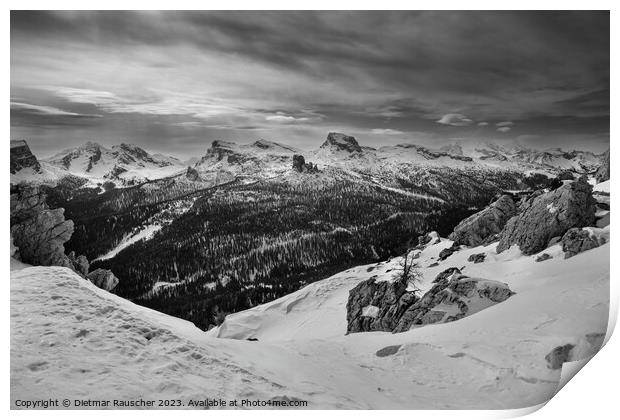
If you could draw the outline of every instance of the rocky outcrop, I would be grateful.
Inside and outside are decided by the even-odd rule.
[[[432,231],[422,235],[418,236],[417,240],[417,244],[414,249],[422,250],[429,246],[429,245],[433,245],[441,242],[441,239],[436,231]]]
[[[492,242],[497,239],[497,235],[501,232],[509,219],[516,215],[517,208],[513,199],[508,195],[503,195],[497,200],[484,209],[461,221],[455,228],[449,238],[459,245],[474,246],[484,245]]]
[[[374,331],[392,331],[400,318],[408,307],[419,299],[414,292],[406,292],[407,286],[404,282],[398,281],[391,282],[387,281],[376,282],[376,275],[359,284],[349,292],[349,298],[347,304],[347,333]]]
[[[90,265],[89,261],[84,255],[76,256],[75,252],[71,251],[67,256],[71,263],[72,263],[73,267],[76,272],[84,277],[87,277],[89,271]]]
[[[536,257],[536,262],[540,262],[545,261],[549,259],[552,259],[552,256],[546,253],[544,253]]]
[[[475,263],[473,264],[481,263],[485,261],[486,255],[485,253],[476,253],[478,254],[473,254],[468,257],[468,261],[471,262]]]
[[[570,180],[574,180],[575,178],[573,171],[565,170],[563,171],[562,171],[557,175],[557,179],[561,181]]]
[[[605,236],[595,234],[592,229],[586,229],[572,228],[567,231],[561,239],[562,249],[565,254],[565,258],[569,258],[580,253],[600,246],[606,243],[606,239]]]
[[[64,252],[64,243],[70,239],[74,226],[72,221],[64,219],[64,208],[50,209],[46,202],[46,196],[36,187],[25,184],[19,186],[15,193],[11,195],[11,246],[15,251],[14,257],[28,264],[44,266],[61,266],[70,268],[83,277],[88,278],[90,265],[88,259],[82,255],[77,256],[73,251],[66,256]],[[107,280],[107,285],[111,284],[113,280]]]
[[[412,328],[431,324],[452,322],[504,301],[514,294],[506,284],[500,282],[478,278],[472,278],[459,274],[453,273],[452,275],[436,283],[423,297],[408,308],[399,321],[393,332],[405,332]]]
[[[201,179],[198,171],[190,166],[188,166],[186,173],[186,178],[191,181],[193,182],[200,181]]]
[[[447,258],[460,249],[460,247],[457,243],[453,243],[450,247],[444,249],[439,253],[438,258],[441,262]]]
[[[326,141],[322,144],[321,148],[333,148],[337,150],[345,151],[350,153],[357,152],[362,152],[362,148],[361,148],[356,140],[353,136],[349,136],[341,133],[332,132],[328,134]]]
[[[12,140],[10,143],[10,173],[14,174],[25,168],[30,168],[37,173],[41,173],[41,167],[38,161],[31,151],[26,141],[24,140]]]
[[[602,163],[596,172],[595,177],[598,183],[606,181],[610,179],[610,150],[607,150],[604,155],[602,159]]]
[[[438,274],[434,280],[433,279],[433,283],[437,283],[442,282],[447,280],[453,275],[456,273],[456,275],[462,275],[461,270],[456,267],[451,267],[447,269]]]
[[[572,344],[566,344],[566,345],[555,347],[551,352],[546,355],[545,359],[547,362],[547,367],[554,370],[561,369],[564,362],[571,361],[571,352],[575,346]]]
[[[119,279],[113,274],[111,270],[103,269],[97,269],[87,274],[87,278],[98,287],[105,290],[110,291],[114,289],[119,282]]]
[[[349,292],[349,299],[347,305],[347,332],[382,331],[403,332],[417,326],[455,321],[503,301],[514,294],[506,284],[491,280],[468,277],[462,274],[458,268],[452,267],[437,275],[430,290],[420,298],[414,293],[406,290],[405,282],[376,282],[376,276],[359,284]]]
[[[309,173],[318,172],[318,168],[317,168],[316,164],[312,164],[312,162],[305,162],[305,158],[301,155],[295,154],[293,157],[293,162],[292,166],[294,170],[301,173],[305,172]]]
[[[24,185],[19,188],[17,193],[11,195],[11,233],[14,243],[19,249],[20,257],[23,262],[34,265],[42,265],[47,266],[54,265],[74,268],[72,263],[64,253],[64,243],[69,240],[73,232],[73,221],[64,219],[64,208],[50,209],[45,202],[45,195],[36,187]]]
[[[520,205],[520,213],[509,220],[500,235],[497,250],[498,254],[516,244],[524,254],[531,255],[545,249],[550,240],[556,236],[563,235],[569,228],[588,226],[594,222],[595,216],[595,201],[592,195],[592,188],[583,177],[576,181],[567,183],[555,190],[545,193],[534,194]]]

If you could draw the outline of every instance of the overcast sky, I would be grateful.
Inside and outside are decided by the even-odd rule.
[[[429,145],[475,141],[519,142],[527,146],[577,148],[601,151],[609,147],[609,12],[57,12],[11,12],[11,139],[27,139],[35,153],[43,156],[90,140],[109,145],[127,141],[151,150],[186,157],[202,154],[214,139],[248,142],[263,138],[311,150],[319,146],[330,130],[353,134],[361,144],[372,146],[410,142]]]

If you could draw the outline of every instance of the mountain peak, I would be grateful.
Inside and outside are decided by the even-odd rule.
[[[342,150],[346,151],[350,153],[357,152],[361,152],[362,150],[357,141],[353,136],[349,136],[345,134],[336,132],[330,132],[327,137],[326,141],[322,144],[321,148],[334,148],[338,150]]]
[[[39,173],[42,171],[39,163],[35,156],[32,153],[26,141],[24,140],[10,140],[10,170],[11,174],[15,174],[22,169],[27,168],[31,168],[34,172]]]

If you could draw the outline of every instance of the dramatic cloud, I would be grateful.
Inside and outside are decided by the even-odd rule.
[[[248,142],[260,137],[281,141],[303,148],[316,148],[329,131],[346,129],[368,143],[427,139],[446,143],[454,135],[471,140],[495,140],[496,130],[483,130],[484,122],[515,122],[500,138],[508,140],[520,135],[542,135],[538,143],[558,147],[567,134],[582,135],[593,148],[607,148],[609,134],[609,12],[558,12],[494,11],[482,12],[326,11],[246,12],[15,11],[11,13],[11,96],[16,104],[11,111],[11,137],[30,139],[34,150],[49,152],[90,139],[105,142],[132,141],[150,150],[191,155],[201,152],[214,138]],[[374,128],[387,126],[394,132],[374,133]]]
[[[440,119],[435,122],[446,125],[457,126],[467,126],[472,124],[474,121],[464,115],[460,114],[450,113],[452,114],[446,114]]]

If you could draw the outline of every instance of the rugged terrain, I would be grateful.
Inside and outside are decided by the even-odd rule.
[[[524,190],[548,186],[553,176],[570,166],[576,175],[595,172],[595,155],[583,152],[564,153],[552,151],[546,159],[535,159],[536,151],[509,152],[490,144],[467,156],[459,146],[435,150],[409,143],[375,149],[360,145],[354,137],[332,132],[315,151],[304,151],[264,139],[246,145],[214,140],[202,158],[189,167],[183,167],[178,159],[162,157],[125,143],[107,148],[92,142],[40,162],[56,175],[43,181],[35,177],[31,181],[41,183],[51,208],[64,208],[65,217],[74,222],[74,233],[65,245],[66,251],[86,256],[94,269],[110,269],[120,281],[114,292],[137,303],[187,319],[204,329],[220,323],[226,314],[246,309],[290,293],[307,284],[347,268],[396,256],[415,244],[418,236],[433,229],[446,237],[461,220],[487,205],[503,191]],[[23,181],[24,168],[12,176],[16,185]],[[491,156],[479,150],[493,150],[500,154]]]

